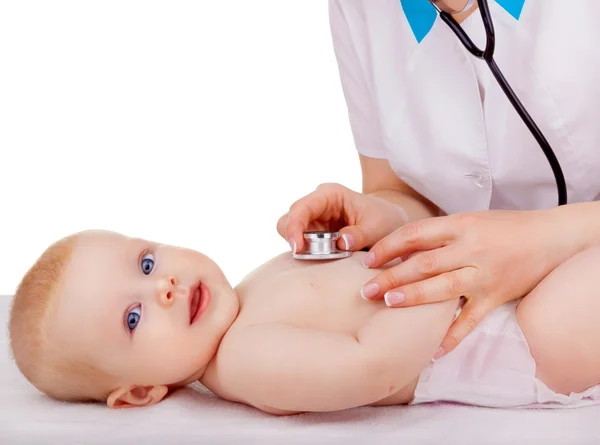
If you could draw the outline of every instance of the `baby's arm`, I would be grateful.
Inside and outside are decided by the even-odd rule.
[[[361,330],[354,335],[336,332],[315,330],[284,324],[259,324],[241,328],[228,334],[222,343],[216,371],[222,382],[226,382],[227,391],[243,402],[270,412],[332,411],[371,404],[391,395],[416,378],[436,352],[452,320],[458,300],[445,302],[400,309],[387,308],[375,314]]]

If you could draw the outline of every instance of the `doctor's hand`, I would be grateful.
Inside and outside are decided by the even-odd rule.
[[[356,192],[338,184],[322,184],[313,192],[293,203],[288,212],[280,218],[277,224],[278,233],[288,241],[292,250],[296,252],[301,251],[304,246],[303,232],[308,231],[339,231],[340,235],[337,245],[340,250],[356,251],[370,246],[391,233],[406,222],[406,214],[400,207],[380,198]]]
[[[553,269],[568,258],[571,249],[564,225],[552,213],[539,211],[487,211],[430,218],[407,224],[374,245],[362,262],[367,267],[376,268],[398,258],[404,261],[378,274],[361,289],[361,295],[368,299],[384,298],[388,306],[403,307],[436,302],[463,297],[466,301],[460,314],[450,327],[435,358],[439,358],[452,350],[470,333],[487,314],[501,304],[524,296],[530,291]]]

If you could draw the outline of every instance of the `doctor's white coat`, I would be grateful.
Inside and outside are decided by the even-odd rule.
[[[330,0],[330,17],[333,42],[357,151],[367,156],[387,159],[400,178],[442,209],[443,213],[502,208],[519,209],[548,208],[558,203],[554,176],[543,152],[490,73],[485,62],[474,57],[469,53],[426,0]],[[597,0],[489,0],[496,33],[495,59],[499,67],[550,143],[560,162],[567,182],[569,203],[594,200],[600,198],[600,17]],[[485,35],[478,9],[461,24],[477,45],[484,47]]]

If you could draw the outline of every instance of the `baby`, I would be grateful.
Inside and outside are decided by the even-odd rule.
[[[497,308],[453,351],[438,361],[432,360],[460,305],[458,300],[398,309],[387,308],[382,301],[365,301],[357,290],[380,271],[362,267],[363,251],[344,259],[322,262],[300,261],[285,253],[260,266],[233,288],[216,263],[199,252],[103,231],[88,231],[69,236],[51,245],[25,275],[14,297],[9,326],[12,352],[19,369],[34,386],[51,397],[69,401],[100,401],[112,408],[147,406],[161,401],[170,392],[198,380],[218,396],[278,415],[339,410],[366,405],[413,404],[440,401],[499,407],[541,407],[579,406],[598,402],[600,328],[590,311],[600,303],[590,303],[590,296],[565,293],[572,270],[590,263],[584,255],[595,255],[597,265],[598,252],[585,252],[557,269],[525,299]]]

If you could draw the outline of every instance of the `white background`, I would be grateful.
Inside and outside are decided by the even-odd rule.
[[[23,274],[50,243],[70,233],[95,227],[200,250],[219,263],[233,284],[264,261],[289,248],[276,231],[276,220],[299,198],[323,182],[338,182],[359,191],[361,171],[353,144],[329,31],[327,0],[148,1],[104,0],[0,1],[0,294],[12,294]]]

